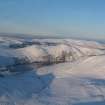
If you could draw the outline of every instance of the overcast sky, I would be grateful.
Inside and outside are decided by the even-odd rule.
[[[105,0],[0,0],[0,33],[19,33],[39,35],[47,35],[51,36],[55,35],[62,36],[79,37],[88,38],[92,38],[105,39]]]

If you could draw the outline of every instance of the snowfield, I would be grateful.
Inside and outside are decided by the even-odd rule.
[[[98,43],[99,42],[81,40],[65,39],[36,39],[26,40],[21,38],[1,37],[0,38],[0,105],[105,105],[105,45]],[[41,66],[36,66],[39,65]]]

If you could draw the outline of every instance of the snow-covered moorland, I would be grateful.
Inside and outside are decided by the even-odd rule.
[[[0,105],[105,105],[105,45],[99,43],[94,41],[77,40],[69,39],[33,39],[27,40],[23,38],[1,37],[0,38]]]

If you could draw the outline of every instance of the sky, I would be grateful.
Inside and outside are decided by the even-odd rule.
[[[105,39],[105,0],[0,0],[0,33],[17,33],[28,34],[39,35],[58,36],[77,37],[88,38]]]

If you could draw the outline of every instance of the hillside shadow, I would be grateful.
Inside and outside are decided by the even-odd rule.
[[[92,79],[88,80],[90,81],[92,85],[103,86],[105,86],[105,79]]]
[[[88,78],[82,78],[85,79],[92,85],[99,86],[105,86],[105,79],[100,79]]]
[[[48,74],[42,75],[38,75],[35,71],[34,69],[33,71],[31,66],[27,66],[27,68],[20,68],[23,69],[28,69],[29,71],[15,75],[12,75],[6,76],[2,78],[0,78],[0,98],[4,96],[7,98],[9,98],[9,101],[14,99],[15,100],[19,100],[17,99],[22,100],[28,100],[34,96],[32,95],[36,95],[38,94],[42,91],[47,87],[49,87],[52,82],[54,78],[54,75],[50,73]]]

